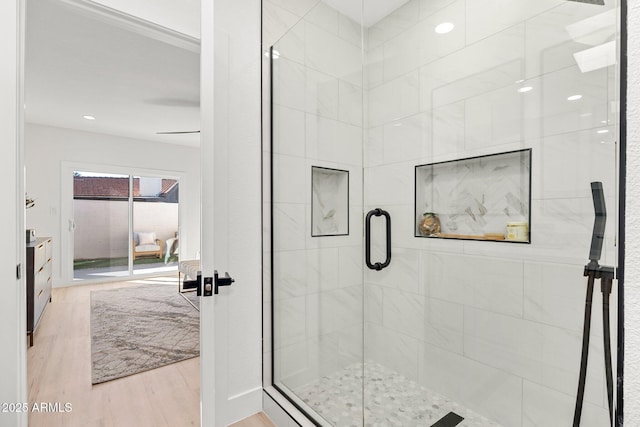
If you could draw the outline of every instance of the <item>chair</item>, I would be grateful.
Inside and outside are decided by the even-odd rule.
[[[158,239],[155,232],[134,232],[133,245],[133,260],[135,261],[137,258],[149,256],[157,257],[158,259],[162,259],[162,247],[163,243],[162,240]]]

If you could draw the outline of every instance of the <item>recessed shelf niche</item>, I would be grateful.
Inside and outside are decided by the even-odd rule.
[[[312,237],[329,236],[349,235],[349,211],[348,207],[349,191],[349,172],[345,170],[332,169],[324,167],[312,166],[312,189],[311,212],[312,212],[311,225]]]
[[[530,243],[531,167],[531,149],[514,151],[415,166],[415,210],[414,223],[415,237],[463,239]],[[421,226],[426,214],[426,222]],[[439,226],[432,224],[439,221]]]

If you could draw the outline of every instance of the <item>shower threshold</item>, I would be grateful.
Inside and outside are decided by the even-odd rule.
[[[499,424],[443,396],[433,392],[406,377],[375,362],[367,361],[364,366],[365,378],[364,388],[365,416],[365,427],[414,426],[431,426],[443,420],[438,426],[479,427],[501,427]],[[357,363],[295,389],[295,394],[332,425],[338,427],[362,427],[362,383],[363,367],[362,363]],[[446,424],[452,417],[450,412],[464,419],[455,423]]]

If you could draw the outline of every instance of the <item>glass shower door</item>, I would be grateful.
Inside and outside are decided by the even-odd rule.
[[[619,121],[619,5],[617,1],[427,0],[400,1],[366,0],[354,12],[343,2],[319,1],[271,48],[271,185],[273,349],[273,385],[321,426],[531,426],[572,425],[579,379],[586,280],[594,215],[591,182],[602,183],[608,215],[600,266],[617,266],[617,172]],[[609,426],[600,291],[596,289],[581,426]],[[615,290],[611,296],[612,331],[616,331]]]
[[[319,2],[270,49],[272,94],[271,113],[272,122],[271,177],[273,346],[273,384],[300,408],[323,425],[362,425],[363,353],[363,297],[362,182],[363,96],[361,31],[358,17],[345,15],[323,2]]]
[[[617,53],[619,7],[617,2],[531,1],[409,1],[365,28],[366,93],[364,159],[364,212],[381,207],[392,217],[392,262],[382,271],[364,270],[364,425],[471,425],[531,426],[572,425],[580,365],[584,305],[587,281],[582,272],[588,262],[594,213],[590,182],[602,182],[609,215],[600,265],[616,266],[617,151],[619,99]],[[609,426],[601,314],[602,297],[597,286],[581,426]],[[373,232],[373,250],[384,260],[384,230]],[[369,10],[384,2],[365,1],[365,23]],[[611,315],[615,341],[615,313]]]

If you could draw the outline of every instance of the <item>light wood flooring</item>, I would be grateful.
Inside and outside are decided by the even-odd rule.
[[[63,409],[66,403],[71,405],[71,412],[29,412],[29,427],[71,427],[75,426],[126,427],[199,426],[199,357],[97,385],[91,385],[90,302],[90,291],[137,285],[155,280],[176,280],[171,278],[156,278],[143,280],[95,285],[87,285],[53,289],[52,302],[47,308],[34,335],[34,346],[28,349],[28,393],[30,407],[35,403],[59,403]],[[275,427],[264,414],[258,414],[233,425],[235,427]]]

